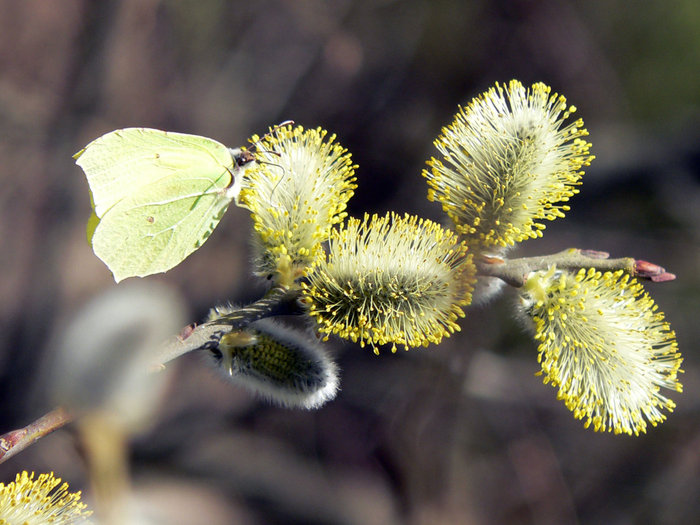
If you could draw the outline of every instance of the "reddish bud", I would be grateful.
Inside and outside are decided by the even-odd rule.
[[[196,327],[196,324],[190,324],[183,328],[178,337],[181,341],[183,341],[189,337],[194,331]]]
[[[662,267],[656,264],[642,260],[635,260],[635,275],[641,278],[652,280],[654,282],[663,282],[673,280],[677,277],[673,274],[669,273]]]

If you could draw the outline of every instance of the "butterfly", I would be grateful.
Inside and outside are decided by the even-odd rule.
[[[126,128],[113,131],[95,139],[73,157],[85,173],[90,189],[93,212],[88,222],[88,239],[95,253],[113,273],[116,282],[132,276],[144,276],[167,271],[181,262],[206,241],[233,200],[237,202],[242,186],[244,171],[255,163],[253,148],[229,148],[214,140],[205,137],[146,128]]]

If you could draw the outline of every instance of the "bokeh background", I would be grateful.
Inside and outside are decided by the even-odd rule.
[[[288,0],[239,1],[207,0],[0,0],[0,432],[23,426],[42,414],[43,365],[52,355],[51,339],[87,301],[118,285],[85,242],[85,225],[90,209],[86,181],[70,156],[97,136],[120,127],[143,126],[206,135],[233,147],[285,119],[330,130],[354,154],[359,186],[348,211],[353,215],[394,210],[440,220],[440,208],[426,200],[426,185],[419,173],[433,152],[432,141],[462,103],[499,81],[546,82],[576,105],[589,130],[595,159],[567,218],[547,225],[544,238],[521,245],[518,255],[549,253],[568,247],[590,248],[655,261],[678,275],[677,281],[647,287],[676,330],[684,360],[684,390],[667,422],[638,439],[585,431],[537,376],[536,346],[511,313],[512,293],[467,314],[462,332],[439,346],[377,357],[369,349],[332,340],[328,345],[343,371],[339,398],[313,413],[273,407],[224,382],[194,355],[180,359],[151,429],[131,441],[130,457],[133,497],[166,523],[249,524],[443,524],[694,523],[700,513],[700,438],[698,360],[700,285],[700,4],[695,0],[628,2],[618,1]],[[233,206],[206,245],[171,272],[148,279],[166,284],[185,298],[192,321],[200,320],[214,303],[254,301],[264,288],[249,278],[249,217]],[[0,481],[9,482],[19,470],[54,471],[91,499],[89,476],[73,427],[49,435],[0,467]]]

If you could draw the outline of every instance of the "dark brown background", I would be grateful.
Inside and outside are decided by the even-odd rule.
[[[685,361],[684,392],[668,422],[639,438],[596,434],[582,427],[535,374],[535,345],[510,316],[510,294],[486,308],[470,310],[461,333],[439,346],[375,358],[369,350],[335,341],[330,344],[343,372],[339,399],[316,412],[289,411],[266,405],[218,379],[195,358],[183,358],[156,429],[133,442],[132,469],[136,496],[176,508],[189,523],[438,524],[692,523],[700,511],[700,427],[698,423],[698,341],[700,182],[700,4],[694,0],[634,3],[618,1],[267,1],[133,0],[120,2],[1,0],[0,19],[0,432],[24,425],[41,414],[31,398],[43,388],[36,371],[51,350],[46,341],[85,301],[116,284],[84,240],[89,206],[87,184],[70,156],[96,136],[119,127],[146,126],[205,135],[235,147],[284,118],[334,131],[359,165],[359,187],[349,207],[353,215],[392,209],[440,219],[440,209],[425,199],[426,185],[420,174],[441,126],[449,122],[457,106],[500,80],[545,81],[576,105],[589,130],[595,159],[567,218],[548,225],[543,239],[524,243],[519,254],[546,253],[573,246],[653,260],[679,275],[675,282],[647,287],[676,330]],[[186,297],[195,321],[212,305],[225,300],[249,301],[260,293],[247,274],[249,220],[244,210],[232,208],[207,244],[175,270],[149,279],[167,282]],[[0,467],[0,480],[9,481],[20,469],[53,470],[90,495],[84,466],[70,430],[61,430]]]

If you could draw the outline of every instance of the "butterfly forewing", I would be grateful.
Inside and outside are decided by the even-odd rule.
[[[86,174],[90,188],[94,212],[88,224],[88,238],[96,255],[106,263],[117,281],[133,276],[143,276],[166,271],[178,264],[205,242],[240,189],[241,163],[234,154],[240,150],[230,150],[221,144],[208,138],[145,128],[127,128],[109,133],[95,140],[74,157]]]
[[[141,188],[164,179],[176,180],[193,166],[197,166],[204,176],[210,176],[220,180],[222,189],[232,183],[231,178],[220,179],[219,175],[227,169],[230,174],[234,174],[234,162],[229,150],[218,142],[204,137],[145,128],[127,128],[111,132],[93,141],[75,156],[77,164],[84,170],[92,193],[95,211],[98,217],[102,217],[104,213],[122,199],[136,192]]]

